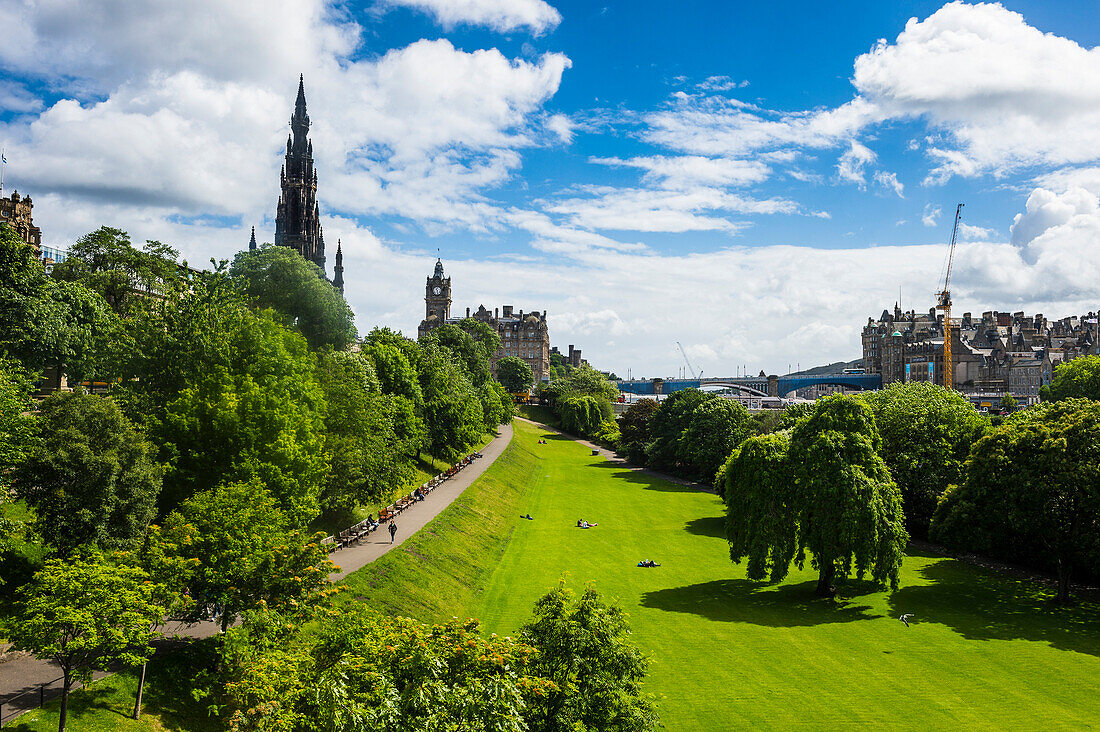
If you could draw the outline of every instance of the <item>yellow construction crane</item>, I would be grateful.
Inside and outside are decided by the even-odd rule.
[[[936,309],[944,311],[943,381],[943,385],[948,389],[953,389],[953,365],[951,335],[951,310],[950,279],[962,208],[966,204],[958,203],[957,208],[946,268],[943,291],[936,293],[937,301]]]

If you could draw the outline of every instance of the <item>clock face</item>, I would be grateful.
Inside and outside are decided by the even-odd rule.
[[[433,289],[433,293],[436,295],[440,295],[442,290],[441,291],[441,287],[437,286],[436,285]]]

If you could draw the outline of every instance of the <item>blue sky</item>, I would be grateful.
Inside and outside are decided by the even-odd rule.
[[[363,332],[377,323],[413,332],[423,313],[423,284],[438,248],[454,281],[455,310],[505,304],[549,311],[552,342],[578,345],[596,365],[637,375],[673,375],[680,365],[676,339],[708,374],[784,369],[858,357],[861,324],[902,296],[902,305],[926,311],[938,286],[955,202],[966,201],[954,296],[959,309],[1037,310],[1053,318],[1098,308],[1100,273],[1093,262],[1100,228],[1100,36],[1094,2],[929,3],[549,2],[542,0],[412,0],[147,3],[9,0],[1,4],[0,139],[7,151],[6,188],[31,194],[46,243],[62,247],[103,223],[174,244],[192,263],[233,256],[255,224],[259,238],[271,240],[279,166],[298,73],[305,73],[329,261],[339,237],[345,249],[347,293]]]

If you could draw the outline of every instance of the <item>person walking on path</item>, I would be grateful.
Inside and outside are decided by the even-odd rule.
[[[394,521],[391,520],[389,523],[388,528],[391,539],[391,545],[394,541],[394,539],[397,532],[397,527]]]

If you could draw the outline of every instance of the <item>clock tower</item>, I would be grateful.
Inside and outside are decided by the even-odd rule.
[[[437,259],[433,275],[427,279],[425,294],[425,319],[430,320],[434,315],[439,325],[445,323],[450,316],[451,296],[451,277],[445,277],[442,262]]]

